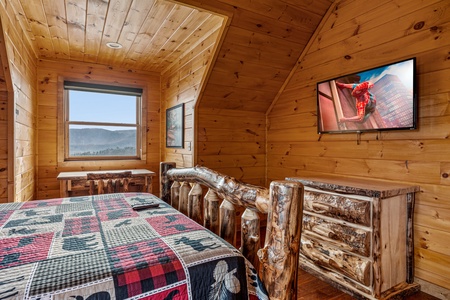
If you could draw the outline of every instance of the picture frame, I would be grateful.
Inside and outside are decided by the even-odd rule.
[[[184,103],[177,105],[170,108],[166,109],[166,148],[184,148]]]

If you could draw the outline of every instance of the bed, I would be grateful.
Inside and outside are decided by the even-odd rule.
[[[119,193],[4,204],[0,205],[0,299],[73,299],[77,300],[140,299],[269,299],[257,275],[257,270],[242,256],[240,252],[224,240],[182,214],[154,195],[146,193]],[[132,205],[155,203],[159,206],[134,211]]]
[[[192,219],[203,225],[240,249],[241,253],[256,266],[257,272],[271,300],[288,300],[297,299],[298,266],[303,206],[304,188],[301,183],[292,181],[271,181],[269,188],[257,186],[239,181],[232,177],[199,165],[191,168],[176,168],[176,162],[161,162],[160,166],[161,198],[166,201]],[[261,230],[260,215],[266,217],[267,223]],[[244,212],[240,216],[240,227],[235,220],[238,214],[238,209]],[[240,228],[240,244],[236,243],[237,237],[236,228]],[[206,194],[202,186],[207,188]],[[264,241],[259,235],[265,236]]]

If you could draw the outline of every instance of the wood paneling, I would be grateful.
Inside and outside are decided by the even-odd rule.
[[[447,288],[450,284],[450,253],[449,228],[448,220],[450,216],[449,180],[444,176],[450,172],[449,144],[450,90],[448,83],[450,76],[449,42],[450,14],[448,1],[386,1],[370,2],[359,0],[339,1],[335,10],[324,23],[323,27],[295,69],[291,79],[268,115],[267,158],[267,181],[293,176],[301,177],[308,175],[320,176],[332,174],[350,178],[375,178],[417,185],[422,188],[416,199],[414,224],[415,229],[416,277]],[[419,97],[419,126],[417,130],[362,134],[360,142],[355,134],[318,135],[316,129],[316,82],[403,59],[413,56],[417,57],[417,74]],[[424,22],[423,28],[413,26],[420,21]]]
[[[223,28],[222,26],[226,21],[224,17],[214,16],[217,19],[222,19],[216,29],[202,36],[201,42],[187,52],[182,55],[177,63],[172,65],[162,73],[161,80],[161,86],[162,100],[161,104],[162,116],[161,136],[163,137],[161,142],[162,156],[163,161],[167,161],[176,162],[177,167],[192,167],[194,162],[193,156],[194,150],[194,126],[196,110],[195,108],[200,92],[208,71]],[[166,135],[165,118],[166,109],[182,103],[184,103],[184,143],[183,148],[166,148],[165,139]]]
[[[9,137],[1,140],[2,148],[9,153],[2,158],[9,161],[1,168],[3,175],[7,170],[8,176],[2,176],[0,202],[13,201],[27,201],[34,198],[36,161],[36,91],[35,87],[36,77],[36,56],[26,38],[27,34],[19,25],[23,18],[16,18],[14,8],[10,3],[6,4],[2,1],[0,7],[0,16],[2,24],[3,36],[1,47],[5,47],[6,52],[1,51],[3,67],[6,83],[10,82],[10,87],[6,84],[2,101],[6,101],[7,121],[0,124],[3,137]]]
[[[207,82],[199,99],[198,108],[196,155],[194,162],[214,169],[247,182],[264,185],[264,181],[265,153],[266,136],[265,129],[265,114],[296,62],[300,54],[332,1],[325,0],[317,1],[301,1],[271,0],[253,1],[227,0],[211,1],[179,0],[181,2],[230,16],[230,23]],[[241,167],[233,168],[239,163]]]
[[[8,127],[11,123],[8,114],[12,106],[9,98],[8,87],[6,83],[10,78],[8,79],[9,73],[2,71],[0,74],[0,81],[2,82],[0,86],[1,107],[0,128],[1,135],[0,144],[0,203],[7,203],[9,194],[8,191],[8,178],[9,168],[13,165],[8,163],[8,159],[11,154],[10,149],[11,148],[8,142]],[[2,31],[0,34],[0,55],[0,66],[1,70],[9,70],[6,66],[8,63],[6,55],[6,50],[4,47],[5,39]]]
[[[160,159],[177,162],[178,166],[191,166],[198,163],[245,181],[259,185],[289,176],[336,174],[346,177],[371,177],[420,185],[421,191],[416,200],[415,222],[416,228],[416,276],[442,286],[450,286],[450,269],[437,266],[449,260],[448,226],[450,181],[445,175],[450,172],[449,148],[450,90],[448,83],[450,64],[448,56],[450,24],[448,1],[390,0],[371,1],[353,0],[328,0],[308,1],[286,0],[218,0],[214,1],[182,0],[177,2],[116,0],[107,2],[76,0],[69,2],[62,0],[1,0],[0,10],[10,71],[17,105],[8,116],[16,118],[15,133],[16,172],[13,183],[18,190],[16,200],[28,200],[37,191],[35,198],[50,198],[60,195],[55,177],[60,171],[84,169],[85,165],[80,162],[69,168],[57,165],[57,86],[59,74],[100,82],[145,83],[149,86],[148,112],[147,163],[138,165],[113,162],[93,163],[92,168],[115,168],[144,167],[156,171]],[[318,136],[316,132],[316,82],[406,58],[417,56],[419,92],[419,129],[414,131],[399,131],[362,134],[359,144],[355,134]],[[186,104],[185,149],[164,149],[165,109],[180,103]],[[215,60],[212,50],[218,43],[217,38],[220,28],[213,13],[225,14],[230,21]],[[103,46],[108,41],[119,41],[125,46],[117,52]],[[155,76],[138,69],[162,71],[161,87]],[[0,170],[14,164],[1,159]],[[0,198],[4,197],[7,189],[0,181]],[[198,6],[198,10],[186,8],[178,3]],[[324,14],[323,28],[314,33]],[[7,155],[4,139],[0,157]],[[425,27],[414,30],[414,25],[422,21]],[[35,57],[58,59],[37,62]],[[0,123],[0,132],[6,132],[5,123]],[[332,3],[337,8],[326,15]],[[65,62],[70,59],[89,63]],[[1,122],[6,122],[4,115],[0,115]],[[160,90],[164,98],[160,105]],[[37,186],[32,174],[37,174]],[[0,180],[7,175],[0,173]]]
[[[75,63],[68,61],[40,60],[38,66],[37,82],[38,98],[38,120],[37,124],[38,138],[38,171],[37,198],[41,199],[53,197],[59,194],[59,185],[56,177],[59,172],[67,171],[121,169],[137,168],[148,169],[158,173],[160,157],[160,74],[156,73],[109,67],[104,65],[85,63]],[[145,89],[143,102],[146,101],[147,131],[147,144],[144,150],[146,161],[106,161],[84,162],[58,162],[58,113],[58,81],[63,79],[80,80],[88,82],[137,87]],[[158,192],[158,180],[156,177],[153,183],[153,191]]]
[[[332,1],[327,0],[313,1],[267,0],[260,1],[241,0],[224,0],[203,2],[195,0],[178,0],[180,2],[228,15],[231,21],[210,76],[200,100],[199,107],[230,109],[261,112],[265,113],[295,64],[298,58]],[[205,128],[215,124],[204,124]]]
[[[202,108],[199,110],[198,129],[198,140],[197,144],[198,158],[197,163],[233,177],[244,182],[264,186],[265,156],[265,113],[209,108]]]
[[[164,72],[163,85],[164,99],[162,109],[184,102],[187,108],[186,120],[192,119],[192,123],[186,123],[185,133],[186,141],[184,150],[168,150],[162,152],[184,165],[195,164],[198,158],[192,156],[197,146],[194,132],[198,126],[209,129],[216,139],[226,142],[232,137],[223,136],[223,132],[211,130],[219,124],[196,124],[196,107],[231,110],[254,111],[262,115],[266,112],[325,12],[332,2],[331,0],[306,1],[278,0],[249,1],[225,0],[201,2],[196,0],[168,1],[159,0],[145,1],[117,0],[99,3],[89,0],[64,1],[37,0],[32,3],[24,0],[11,0],[13,9],[20,24],[28,34],[24,37],[29,40],[40,58],[67,59],[129,68],[133,70],[155,70]],[[221,19],[216,13],[228,16],[230,21],[218,58],[210,74],[205,73],[204,62],[215,56],[204,49],[212,45],[212,40],[205,40],[205,36],[215,36],[221,25]],[[232,140],[247,143],[257,141],[259,149],[264,149],[263,131],[253,134],[250,129],[239,136],[234,136]],[[105,47],[105,42],[120,42],[124,47],[116,51]],[[51,126],[51,119],[40,116],[39,123],[42,128]],[[207,135],[200,137],[211,141],[213,137]],[[208,75],[206,86],[200,83]],[[188,57],[185,53],[191,53],[193,57]],[[225,122],[229,116],[223,116]]]
[[[24,38],[30,42],[40,58],[53,59],[65,59],[110,65],[117,67],[161,72],[177,61],[179,57],[202,39],[203,34],[215,30],[220,22],[214,14],[178,4],[172,1],[158,0],[139,1],[125,0],[96,1],[92,0],[10,0],[11,11],[15,14],[19,25],[27,32]],[[109,42],[117,42],[122,45],[122,49],[111,49],[105,45]]]

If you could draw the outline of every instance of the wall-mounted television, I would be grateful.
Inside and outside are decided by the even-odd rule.
[[[317,83],[317,123],[318,133],[335,133],[411,129],[417,129],[417,89],[415,77],[416,62],[415,57],[405,60],[362,71]]]

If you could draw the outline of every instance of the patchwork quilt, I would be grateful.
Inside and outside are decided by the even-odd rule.
[[[179,212],[152,194],[140,193],[121,193],[4,204],[0,205],[0,299],[63,299],[86,300],[135,299],[268,299],[254,268],[234,247]],[[131,205],[158,202],[160,207],[133,211]]]

